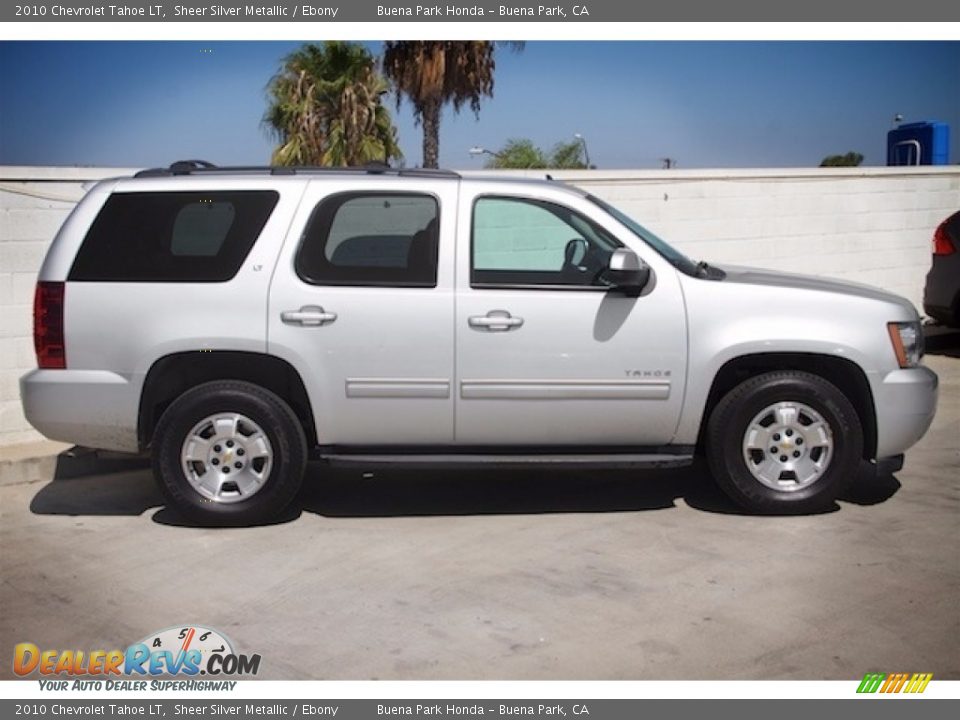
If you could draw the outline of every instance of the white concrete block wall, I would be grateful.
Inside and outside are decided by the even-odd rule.
[[[960,167],[926,168],[783,169],[772,170],[550,171],[555,178],[576,184],[619,207],[666,240],[696,259],[837,277],[884,287],[905,296],[920,308],[924,278],[930,263],[931,236],[937,224],[960,207]],[[40,439],[23,418],[19,402],[18,378],[34,366],[31,311],[34,282],[47,247],[60,224],[83,193],[83,183],[110,176],[130,174],[131,170],[112,168],[50,168],[0,167],[0,446]],[[543,177],[543,171],[515,173]]]
[[[619,172],[552,172],[553,177],[574,183],[619,207],[689,256],[718,263],[750,265],[778,270],[822,275],[881,286],[906,297],[921,309],[924,279],[930,264],[931,236],[937,224],[960,207],[960,167],[928,168],[866,168],[834,169]]]

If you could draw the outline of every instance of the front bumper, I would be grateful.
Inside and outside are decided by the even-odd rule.
[[[79,370],[43,370],[37,369],[22,377],[20,381],[21,399],[25,416],[32,426],[48,438],[87,447],[125,452],[138,452],[137,425],[140,385],[123,376],[107,371]]]
[[[936,409],[938,393],[938,376],[927,367],[920,366],[915,368],[899,369],[886,374],[874,389],[877,424],[877,446],[876,457],[881,458],[902,454],[922,437],[931,425]]]

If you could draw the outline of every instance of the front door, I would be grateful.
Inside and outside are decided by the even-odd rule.
[[[460,228],[470,228],[470,238],[461,236],[458,248],[458,289],[456,305],[456,439],[460,444],[485,445],[648,447],[667,444],[673,437],[681,409],[685,375],[686,330],[682,296],[675,270],[634,237],[630,245],[653,269],[650,285],[640,297],[628,297],[608,289],[600,276],[612,251],[626,243],[603,225],[603,214],[584,198],[570,193],[538,199],[484,194],[479,182],[474,192],[465,180],[461,189]]]

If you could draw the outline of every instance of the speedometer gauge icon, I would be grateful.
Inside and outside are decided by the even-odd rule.
[[[211,655],[218,654],[225,656],[234,654],[233,646],[229,639],[218,631],[212,628],[200,625],[182,625],[167,628],[151,634],[139,641],[148,647],[151,652],[166,651],[171,652],[173,657],[182,657],[191,651],[199,651],[200,657],[199,667],[205,667]]]

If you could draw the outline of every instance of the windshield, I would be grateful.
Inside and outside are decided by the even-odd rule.
[[[667,260],[674,267],[688,275],[696,277],[700,275],[697,264],[663,240],[618,209],[593,195],[587,195],[587,199],[599,206],[625,226]]]

